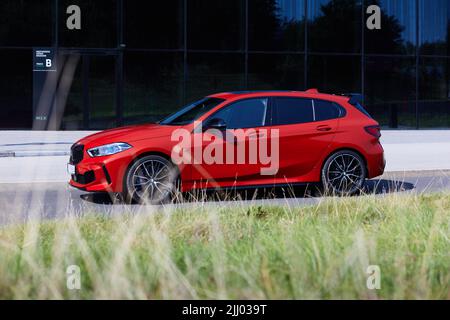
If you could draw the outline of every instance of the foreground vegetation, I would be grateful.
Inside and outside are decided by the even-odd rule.
[[[190,206],[170,212],[145,212],[110,218],[93,214],[43,222],[36,221],[18,226],[7,226],[0,228],[0,299],[116,298],[169,299],[229,299],[432,299],[450,299],[450,194],[436,195],[391,195],[383,197],[367,196],[348,199],[328,199],[309,207],[252,207],[244,206],[230,207]],[[68,290],[66,270],[69,265],[79,265],[81,272],[81,290]],[[366,285],[368,265],[379,265],[381,273],[381,289],[369,290]]]

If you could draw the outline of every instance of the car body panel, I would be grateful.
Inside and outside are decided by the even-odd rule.
[[[267,135],[260,135],[264,130],[279,129],[279,146],[280,150],[279,168],[276,175],[260,175],[261,164],[190,164],[178,165],[182,184],[182,191],[188,191],[195,188],[246,186],[321,182],[322,165],[331,154],[339,150],[350,149],[359,153],[365,160],[367,167],[367,177],[372,178],[383,174],[385,163],[383,149],[378,139],[365,131],[364,127],[379,124],[374,120],[368,117],[348,103],[350,97],[317,93],[313,91],[298,92],[292,91],[266,91],[262,92],[233,92],[220,93],[209,96],[226,100],[199,118],[198,121],[204,122],[217,111],[225,106],[242,99],[266,97],[294,97],[332,101],[346,110],[345,116],[335,119],[298,124],[294,124],[253,128],[257,135],[257,139],[268,139]],[[107,130],[85,137],[76,143],[84,146],[82,162],[76,164],[76,174],[83,176],[92,171],[95,178],[88,183],[80,183],[73,175],[69,185],[88,191],[124,192],[124,177],[133,160],[148,154],[157,154],[170,159],[173,148],[178,142],[171,139],[173,131],[181,128],[191,132],[192,138],[197,134],[194,122],[183,126],[152,124],[136,125]],[[110,156],[90,157],[87,152],[90,148],[117,142],[129,143],[133,148]],[[209,137],[215,139],[224,146],[231,143],[222,137]],[[237,148],[240,143],[249,143],[247,135],[231,148]],[[204,149],[207,145],[202,141],[200,148]],[[330,130],[319,130],[324,127]]]

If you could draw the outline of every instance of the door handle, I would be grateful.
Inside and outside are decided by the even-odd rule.
[[[316,130],[321,131],[330,131],[332,128],[327,125],[321,125],[317,127],[316,126]]]

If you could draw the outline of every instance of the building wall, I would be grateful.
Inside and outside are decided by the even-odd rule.
[[[58,106],[62,115],[60,129],[98,128],[157,120],[183,105],[204,95],[222,91],[279,89],[298,90],[314,87],[324,92],[363,92],[368,111],[386,128],[450,128],[450,55],[449,44],[450,0],[176,0],[154,1],[130,0],[1,0],[0,6],[0,128],[32,128],[32,47],[52,46],[60,52],[64,65],[74,64],[74,69],[67,95]],[[66,8],[73,3],[81,7],[82,30],[68,30],[66,26]],[[381,30],[369,30],[364,26],[369,15],[365,11],[370,4],[378,4],[382,10]]]

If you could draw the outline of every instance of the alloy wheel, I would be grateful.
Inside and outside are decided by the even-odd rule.
[[[174,181],[175,173],[173,167],[167,160],[159,157],[148,157],[137,162],[132,168],[127,180],[128,190],[133,199],[139,202],[143,202],[147,201],[153,204],[160,203],[172,195],[175,185]]]
[[[327,161],[324,174],[325,186],[328,190],[336,194],[342,195],[347,194],[352,194],[361,189],[365,180],[366,175],[364,163],[358,155],[352,152],[341,152],[334,155]]]

